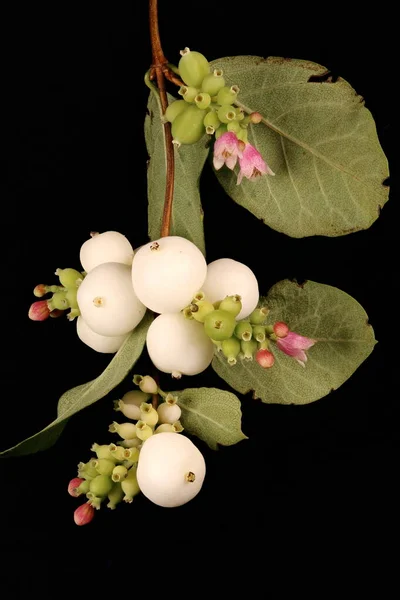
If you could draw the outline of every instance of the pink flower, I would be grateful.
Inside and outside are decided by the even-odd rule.
[[[213,164],[215,169],[218,170],[225,164],[231,171],[235,167],[238,157],[240,158],[242,154],[240,148],[240,144],[236,135],[232,132],[226,132],[217,139],[214,145],[214,151]]]
[[[251,181],[264,174],[274,175],[274,173],[267,164],[266,164],[261,155],[250,143],[246,143],[242,152],[239,156],[240,171],[238,176],[237,183],[239,186],[244,176]]]
[[[305,367],[305,363],[307,362],[307,356],[305,352],[307,350],[315,344],[317,341],[300,335],[294,332],[290,332],[283,338],[278,338],[276,341],[278,348],[286,354],[296,359],[296,360],[301,366]]]
[[[43,321],[47,319],[50,315],[50,311],[47,300],[40,301],[34,302],[31,306],[29,310],[28,315],[31,320],[38,321]]]

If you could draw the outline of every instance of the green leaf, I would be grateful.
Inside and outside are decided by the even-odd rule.
[[[309,281],[302,285],[285,279],[273,286],[268,295],[260,304],[270,309],[267,324],[283,321],[287,323],[292,331],[318,341],[307,351],[308,360],[304,368],[293,358],[286,355],[274,345],[271,349],[275,357],[275,363],[271,369],[263,369],[254,361],[240,361],[234,367],[229,366],[223,356],[219,353],[214,359],[212,365],[215,371],[233,388],[243,394],[254,391],[254,398],[258,398],[267,403],[292,404],[305,404],[318,400],[344,383],[370,354],[376,342],[372,328],[368,323],[368,317],[364,310],[356,300],[339,289],[330,286]]]
[[[240,186],[236,185],[237,175],[224,167],[215,174],[228,194],[237,202],[274,229],[294,237],[302,237],[314,235],[337,236],[368,228],[378,217],[381,209],[388,199],[389,188],[382,184],[389,175],[387,161],[379,142],[373,117],[365,107],[363,100],[345,80],[332,81],[326,68],[312,62],[272,57],[265,59],[253,56],[239,56],[215,60],[211,66],[224,69],[224,76],[229,84],[237,84],[240,89],[238,99],[246,112],[259,111],[263,116],[263,123],[249,127],[249,140],[257,148],[274,172],[276,176],[263,176],[254,181],[243,180]]]
[[[64,393],[58,403],[58,417],[44,429],[11,448],[0,453],[1,457],[21,456],[45,450],[55,443],[70,417],[104,397],[123,380],[141,355],[145,342],[147,330],[152,320],[151,313],[147,312],[145,316],[141,322],[126,340],[101,375],[94,380],[76,387]]]
[[[178,149],[174,148],[175,165],[173,211],[170,235],[178,235],[190,240],[205,254],[203,215],[199,191],[199,178],[209,151],[207,147],[208,136],[204,136],[199,142],[191,145],[183,145]],[[148,187],[148,212],[149,234],[151,240],[158,239],[160,235],[165,194],[166,172],[166,157],[164,135],[164,130],[161,119],[161,106],[154,93],[150,93],[148,104],[148,113],[145,119],[145,137],[149,158],[147,175]],[[171,102],[176,99],[169,95],[167,99]]]
[[[233,393],[214,388],[190,388],[178,393],[178,404],[182,410],[181,421],[183,426],[188,433],[195,435],[207,443],[212,449],[217,450],[219,444],[227,446],[235,444],[244,439],[248,439],[241,430],[241,407],[239,399]]]

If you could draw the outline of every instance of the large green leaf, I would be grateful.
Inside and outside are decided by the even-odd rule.
[[[208,444],[211,448],[216,450],[219,444],[227,446],[235,444],[240,441],[247,438],[241,430],[241,410],[240,401],[233,393],[214,388],[190,388],[178,393],[178,403],[182,411],[181,422],[187,432],[197,436]]]
[[[342,385],[371,353],[376,342],[372,328],[368,323],[368,317],[364,310],[356,300],[337,288],[309,281],[302,285],[286,280],[274,285],[268,295],[260,304],[270,308],[267,323],[272,324],[277,321],[285,321],[293,332],[317,340],[316,344],[308,350],[308,360],[304,368],[293,359],[274,347],[275,364],[269,369],[263,369],[254,361],[240,361],[233,367],[229,366],[221,353],[215,357],[212,364],[215,371],[233,388],[244,395],[253,389],[255,398],[261,398],[262,402],[285,404],[306,404],[317,400]]]
[[[178,235],[190,240],[205,254],[203,215],[199,191],[199,178],[209,151],[207,147],[208,136],[204,136],[200,141],[194,144],[182,146],[178,149],[174,148],[175,165],[173,211],[170,235]],[[154,93],[150,93],[148,104],[148,113],[145,119],[145,136],[147,148],[150,159],[148,165],[147,177],[148,185],[148,225],[150,239],[158,239],[160,234],[165,194],[166,172],[166,160],[164,130],[161,119],[161,106]],[[172,96],[168,96],[169,102],[176,100]]]
[[[275,173],[275,177],[264,176],[254,181],[245,180],[237,187],[236,182],[237,175],[224,167],[216,174],[226,192],[237,202],[274,229],[294,237],[317,235],[337,236],[368,228],[377,218],[388,197],[388,187],[382,184],[388,176],[388,165],[377,136],[375,124],[370,112],[365,108],[363,100],[346,81],[340,78],[334,82],[327,76],[327,68],[311,62],[273,57],[268,59],[252,56],[238,56],[214,61],[212,66],[222,68],[228,84],[237,84],[240,89],[238,99],[246,112],[259,111],[263,116],[263,123],[250,126],[249,141],[255,145]]]
[[[147,330],[152,320],[151,313],[147,312],[142,321],[126,340],[119,350],[112,359],[107,367],[99,377],[85,384],[80,385],[64,393],[58,403],[58,417],[42,430],[11,448],[0,453],[0,457],[21,456],[45,450],[55,443],[66,424],[68,419],[76,413],[94,403],[105,396],[120,383],[121,383],[141,355],[145,342]]]

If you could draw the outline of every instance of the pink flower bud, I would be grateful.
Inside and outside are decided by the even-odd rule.
[[[307,350],[315,344],[317,341],[300,335],[294,332],[290,332],[283,338],[278,338],[276,343],[279,349],[289,356],[295,358],[298,363],[304,368],[307,361],[307,356],[305,352]]]
[[[262,115],[258,112],[254,112],[249,115],[250,121],[251,123],[256,124],[260,123],[262,120]]]
[[[47,292],[46,287],[48,287],[44,284],[39,284],[34,288],[33,293],[36,297],[43,297]]]
[[[80,478],[76,477],[78,478],[73,478],[69,483],[68,488],[68,492],[71,496],[76,497],[77,497],[81,494],[77,493],[77,489],[84,480],[85,479]]]
[[[48,306],[47,299],[42,301],[38,301],[33,303],[29,309],[28,316],[31,320],[36,321],[43,321],[47,319],[50,315],[50,311]]]
[[[265,349],[261,349],[256,352],[255,358],[257,362],[260,366],[264,368],[268,368],[272,367],[275,361],[274,356],[269,350]]]
[[[85,525],[91,522],[94,517],[95,513],[95,509],[88,503],[84,503],[74,511],[74,522],[80,526]]]
[[[276,322],[273,326],[273,330],[275,334],[278,338],[283,338],[287,336],[290,330],[287,324],[283,322]]]

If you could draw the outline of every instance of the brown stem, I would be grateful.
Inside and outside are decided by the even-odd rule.
[[[152,54],[151,79],[156,79],[159,91],[161,106],[164,114],[168,105],[167,93],[165,86],[165,73],[169,71],[167,64],[168,62],[164,55],[161,44],[158,25],[158,4],[157,0],[149,0],[149,10],[150,32]],[[161,238],[170,234],[174,188],[174,150],[172,140],[171,126],[169,122],[163,123],[165,137],[166,159],[166,179],[165,196],[161,232]]]

